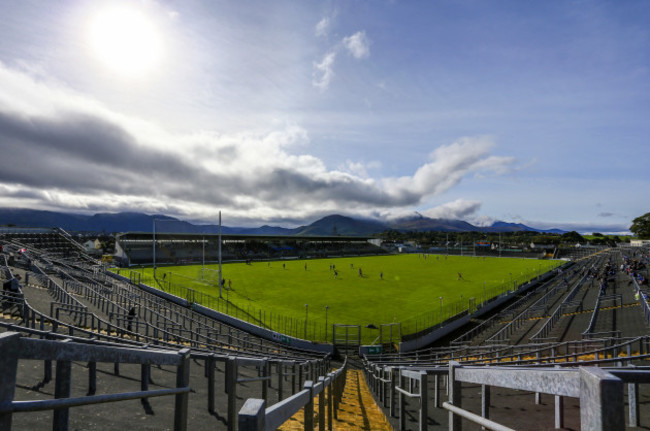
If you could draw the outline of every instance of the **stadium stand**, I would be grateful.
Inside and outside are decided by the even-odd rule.
[[[298,410],[303,412],[301,427],[308,430],[330,428],[340,412],[349,367],[361,366],[377,402],[396,429],[546,429],[623,430],[650,426],[650,366],[650,315],[647,297],[648,250],[630,248],[607,250],[579,258],[555,273],[524,287],[492,314],[470,320],[472,326],[460,328],[437,345],[408,352],[365,354],[361,363],[349,358],[342,363],[323,351],[300,349],[225,323],[181,298],[174,299],[118,275],[109,274],[101,264],[87,256],[62,232],[40,232],[0,234],[0,280],[4,284],[0,304],[0,429],[39,429],[46,420],[55,429],[115,429],[119,428],[162,429],[275,429],[288,421]],[[333,245],[293,248],[285,243],[276,243],[281,258],[309,253],[363,252],[365,246]],[[159,256],[170,258],[197,256],[197,245],[170,244]],[[228,248],[231,257],[255,256],[256,250],[238,245]]]
[[[333,237],[320,237],[314,236],[304,237],[231,235],[222,235],[221,261],[299,259],[387,254],[387,250],[372,244],[366,238],[337,236]],[[156,243],[155,260],[157,264],[194,264],[204,262],[217,262],[219,257],[218,236],[213,234],[184,234],[156,233]],[[117,255],[123,266],[153,264],[153,234],[138,232],[130,232],[117,235],[116,240]]]

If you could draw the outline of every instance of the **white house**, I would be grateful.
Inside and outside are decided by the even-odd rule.
[[[101,255],[102,251],[101,246],[101,242],[97,239],[93,240],[88,240],[82,244],[84,248],[86,253],[93,255]]]

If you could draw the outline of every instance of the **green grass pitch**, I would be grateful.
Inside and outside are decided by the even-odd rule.
[[[307,338],[323,340],[327,305],[327,322],[330,329],[332,323],[365,325],[401,322],[403,333],[409,333],[433,324],[471,306],[471,298],[478,304],[511,288],[560,265],[561,261],[510,258],[470,257],[408,254],[403,255],[261,262],[223,264],[222,270],[226,288],[230,281],[231,289],[223,289],[223,297],[255,318],[262,315],[262,320],[275,330],[297,336],[304,336],[304,321],[307,317]],[[218,297],[216,274],[217,265],[206,265],[204,282],[200,282],[201,276],[201,265],[190,266],[158,267],[157,273],[158,280],[164,273],[166,282],[191,288]],[[153,273],[151,268],[144,268],[144,275]]]

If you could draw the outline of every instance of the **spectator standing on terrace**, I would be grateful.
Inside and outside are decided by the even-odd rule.
[[[135,317],[136,313],[136,309],[135,307],[131,307],[127,316],[127,329],[128,331],[132,331],[132,323]]]

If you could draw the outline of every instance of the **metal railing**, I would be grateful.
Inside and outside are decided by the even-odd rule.
[[[529,339],[532,341],[539,340],[537,341],[547,340],[551,332],[564,313],[564,304],[569,304],[569,306],[573,306],[573,299],[582,288],[585,282],[587,276],[585,274],[576,284],[569,294],[565,298],[563,302],[548,319],[544,325],[534,334]]]
[[[69,421],[69,408],[79,406],[136,399],[142,399],[161,396],[175,396],[174,430],[183,431],[187,429],[187,412],[189,391],[189,374],[190,360],[189,349],[183,349],[176,352],[154,351],[136,348],[82,344],[68,340],[60,341],[25,338],[14,332],[0,333],[0,349],[3,353],[0,357],[0,430],[10,431],[13,413],[53,410],[53,429],[64,431],[68,429]],[[172,365],[177,367],[176,388],[98,395],[93,395],[70,398],[72,361],[133,363],[145,366],[158,365]],[[39,360],[56,361],[55,399],[45,400],[13,401],[17,372],[18,360],[31,360]]]
[[[449,401],[442,404],[444,408],[450,411],[449,430],[462,431],[461,417],[493,429],[504,430],[509,428],[489,420],[489,396],[483,396],[481,417],[462,408],[462,390],[461,383],[480,384],[484,390],[495,387],[549,394],[555,396],[555,428],[564,428],[563,405],[563,397],[580,398],[580,415],[581,429],[597,431],[621,431],[625,429],[624,408],[624,383],[635,385],[642,383],[650,383],[650,370],[606,369],[595,367],[585,367],[557,369],[546,369],[519,367],[465,367],[453,361],[449,363]],[[638,398],[635,390],[630,400],[630,419],[634,415],[638,416]],[[638,417],[636,421],[629,421],[638,424]]]
[[[597,298],[588,326],[585,331],[581,334],[583,339],[590,338],[603,337],[605,336],[610,337],[615,336],[620,337],[621,332],[619,329],[618,331],[614,330],[605,332],[594,332],[600,311],[601,306],[601,302],[608,300],[612,300],[619,303],[619,307],[623,307],[623,300],[621,294],[613,294],[611,295],[599,295]]]
[[[232,350],[229,355],[195,351],[191,351],[190,358],[199,364],[204,363],[207,388],[207,408],[210,413],[216,412],[216,365],[221,362],[224,375],[223,391],[227,394],[226,412],[228,431],[234,431],[237,420],[236,404],[239,392],[237,388],[240,384],[248,386],[252,382],[261,381],[261,399],[269,400],[269,388],[277,388],[277,401],[282,401],[288,383],[288,390],[293,394],[298,392],[306,380],[317,380],[319,375],[325,375],[330,361],[321,359],[301,360],[294,358],[254,358],[245,356],[245,352],[240,352],[243,356],[232,356]],[[128,341],[113,337],[104,337],[105,341],[77,336],[1,324],[0,326],[6,326],[9,331],[15,331],[27,336],[50,340],[66,341],[84,345],[89,344],[102,346],[106,349],[132,347],[138,349],[145,349],[153,346],[132,342],[131,346],[124,343]],[[43,370],[43,384],[52,381],[53,371],[52,360],[44,359]],[[91,366],[88,372],[88,394],[94,394],[96,387],[96,366]],[[114,362],[114,374],[120,376],[120,362]],[[140,386],[145,387],[148,383],[148,374],[143,374]],[[247,377],[250,373],[247,369],[252,371],[258,377]]]
[[[320,376],[317,383],[310,380],[305,382],[303,390],[286,399],[267,408],[265,399],[248,398],[239,412],[238,419],[239,431],[272,431],[279,427],[300,410],[304,408],[304,431],[314,431],[314,397],[319,396],[318,408],[319,430],[326,430],[325,418],[328,419],[327,429],[332,430],[333,418],[337,418],[338,407],[344,390],[347,367],[347,358],[342,367],[326,376]],[[328,392],[327,402],[325,395],[326,388]],[[327,415],[325,411],[327,403]]]
[[[461,417],[489,429],[505,431],[511,428],[490,420],[490,388],[495,387],[534,392],[538,403],[542,394],[554,395],[555,401],[555,428],[564,428],[564,397],[579,398],[582,429],[602,431],[608,430],[617,431],[625,429],[623,384],[627,384],[628,420],[630,426],[639,426],[639,410],[640,406],[638,384],[650,384],[650,371],[648,367],[638,368],[633,366],[612,368],[599,368],[595,366],[580,367],[518,366],[467,366],[451,360],[447,365],[410,367],[366,365],[366,377],[370,388],[377,394],[379,401],[388,411],[391,417],[399,417],[399,429],[405,429],[406,407],[405,398],[413,398],[420,431],[427,430],[431,388],[433,393],[433,408],[445,408],[450,412],[448,426],[450,430],[462,430]],[[461,384],[481,385],[481,414],[463,409],[463,397]],[[443,384],[449,395],[449,401],[441,403]],[[433,376],[434,388],[429,387],[431,380],[429,376]]]
[[[644,296],[644,292],[641,289],[636,279],[631,276],[636,292],[639,296],[639,301],[642,307],[647,325],[650,326],[650,305],[647,300]]]

